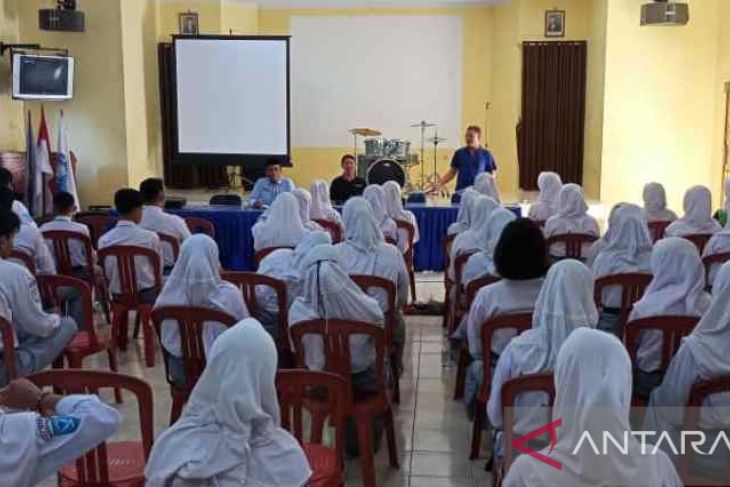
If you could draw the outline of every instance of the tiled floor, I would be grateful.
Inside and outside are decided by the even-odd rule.
[[[452,400],[454,369],[444,353],[446,347],[439,317],[408,316],[406,320],[408,337],[405,358],[405,371],[401,381],[401,404],[396,407],[397,439],[401,469],[389,469],[385,441],[376,459],[379,486],[444,487],[448,486],[469,487],[490,485],[490,478],[484,470],[485,459],[469,462],[468,451],[471,434],[470,426],[461,403]],[[127,351],[119,354],[121,372],[144,378],[154,386],[154,409],[156,436],[167,427],[170,404],[169,393],[164,378],[160,354],[155,369],[145,368],[142,361],[142,350],[139,343],[132,343]],[[442,274],[424,274],[418,276],[418,301],[440,300],[443,296]],[[138,439],[137,404],[127,393],[124,402],[120,407],[124,417],[123,429],[116,436],[120,439]],[[360,465],[357,460],[347,461],[346,486],[362,486]],[[103,370],[107,368],[106,360],[91,358],[86,363],[86,368],[97,367]],[[41,485],[54,485],[55,481],[49,480]],[[112,401],[111,394],[104,397]]]

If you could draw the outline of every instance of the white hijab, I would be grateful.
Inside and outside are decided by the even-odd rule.
[[[320,225],[310,219],[310,215],[312,203],[312,196],[306,189],[300,188],[296,188],[291,192],[296,198],[298,203],[300,216],[302,223],[306,229],[310,231],[321,230]]]
[[[361,197],[353,197],[346,202],[343,209],[343,218],[345,229],[344,240],[344,244],[359,253],[364,254],[373,254],[380,245],[384,243],[384,237],[375,219],[373,209],[369,202]]]
[[[559,175],[554,172],[540,172],[537,183],[540,193],[537,201],[530,207],[529,214],[530,219],[537,221],[545,221],[558,211],[558,197],[563,184]]]
[[[299,205],[296,197],[290,193],[280,193],[269,209],[268,215],[265,221],[256,223],[252,229],[255,250],[271,247],[286,246],[295,247],[307,232],[301,218]]]
[[[673,221],[677,219],[676,214],[667,208],[666,194],[665,189],[659,182],[650,182],[645,185],[643,191],[644,211],[647,221]]]
[[[491,173],[483,172],[476,177],[473,187],[474,190],[483,195],[491,198],[498,203],[500,203],[500,197],[495,178]]]
[[[455,264],[456,258],[460,255],[472,252],[477,252],[483,250],[479,245],[487,231],[487,225],[491,213],[499,207],[498,203],[486,196],[479,196],[477,200],[473,203],[473,208],[470,228],[456,236],[451,247],[451,267],[449,270],[449,277],[455,278]]]
[[[324,180],[319,179],[312,182],[310,188],[312,202],[310,212],[310,218],[314,220],[327,220],[341,225],[341,219],[340,215],[333,207],[330,199],[329,190],[329,184]]]
[[[579,185],[570,183],[563,186],[560,191],[558,201],[558,213],[549,218],[545,226],[545,233],[547,237],[569,233],[585,233],[592,234],[597,236],[599,231],[597,223],[592,217],[587,214],[588,206],[585,201],[583,191]]]
[[[322,231],[315,231],[308,234],[298,243],[292,253],[291,265],[293,270],[299,275],[301,275],[303,271],[303,260],[314,248],[320,245],[328,245],[332,244],[331,236],[328,232]]]
[[[413,213],[404,209],[402,199],[401,187],[396,181],[389,181],[383,184],[383,189],[385,196],[386,209],[389,216],[396,221],[403,221],[411,224],[414,228],[414,244],[420,240],[419,228],[415,217]],[[408,250],[404,244],[402,251]],[[402,237],[407,241],[407,236]]]
[[[459,210],[457,216],[457,220],[448,227],[447,233],[450,235],[461,233],[469,228],[471,223],[471,216],[473,208],[473,205],[480,195],[470,187],[461,192],[461,196]]]
[[[276,347],[272,338],[255,319],[246,319],[222,334],[212,347],[206,368],[192,391],[187,407],[179,421],[161,435],[155,443],[145,472],[148,487],[168,486],[176,479],[196,485],[207,480],[221,486],[248,485],[259,487],[278,485],[302,486],[306,483],[311,473],[306,457],[296,440],[280,427],[280,413],[275,386],[277,363]]]
[[[698,185],[687,190],[684,197],[684,215],[673,223],[667,229],[667,235],[672,236],[680,236],[694,234],[713,234],[721,230],[720,226],[712,217],[712,202],[710,190],[704,186]]]
[[[536,303],[533,318],[533,328],[513,340],[508,347],[512,348],[512,356],[515,361],[515,368],[522,374],[530,374],[539,373],[553,369],[560,347],[574,330],[582,327],[595,328],[598,321],[598,313],[594,300],[594,278],[589,268],[577,260],[568,259],[558,262],[550,268]]]
[[[578,329],[564,343],[557,358],[554,375],[557,394],[552,418],[564,421],[557,435],[557,443],[542,453],[563,465],[560,471],[526,456],[517,460],[505,479],[505,487],[518,485],[526,487],[558,486],[562,487],[623,486],[649,487],[682,486],[681,482],[669,459],[663,452],[653,455],[649,452],[642,454],[641,445],[632,434],[629,418],[632,387],[631,362],[625,348],[619,340],[609,334],[589,329]],[[577,454],[572,454],[587,430],[597,443],[606,431],[619,441],[628,433],[628,454],[598,455],[584,442]]]
[[[381,229],[382,230],[389,226],[395,227],[395,223],[388,214],[385,199],[385,193],[382,186],[373,184],[366,187],[363,193],[363,197],[369,202],[373,210],[376,221]]]
[[[608,230],[604,237],[602,246],[592,266],[595,277],[601,277],[620,273],[639,272],[646,272],[650,267],[652,248],[652,241],[645,220],[640,214],[640,210],[632,204],[616,208]]]
[[[558,215],[564,218],[580,218],[585,216],[588,210],[588,206],[585,201],[582,188],[576,184],[570,183],[563,186],[559,192],[558,203]]]
[[[480,249],[488,255],[492,257],[503,230],[508,224],[516,219],[515,214],[511,211],[501,207],[497,207],[492,211],[487,219],[484,232],[477,233],[477,244]]]

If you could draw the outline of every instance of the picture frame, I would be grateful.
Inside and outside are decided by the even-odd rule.
[[[198,13],[189,11],[187,12],[179,14],[179,31],[181,35],[199,35],[199,17]]]
[[[545,37],[565,37],[565,10],[550,10],[545,12]]]

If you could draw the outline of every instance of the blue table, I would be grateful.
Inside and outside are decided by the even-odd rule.
[[[221,263],[225,269],[249,271],[255,269],[253,255],[253,238],[250,230],[261,214],[261,210],[235,208],[231,207],[189,206],[179,210],[167,210],[183,217],[197,217],[206,219],[212,222],[216,231],[216,240],[219,246]],[[455,221],[458,213],[459,205],[435,206],[412,204],[405,207],[413,212],[419,225],[420,241],[416,244],[414,260],[417,271],[443,271],[443,238],[446,234],[449,225]],[[520,215],[520,207],[510,207],[509,209]]]

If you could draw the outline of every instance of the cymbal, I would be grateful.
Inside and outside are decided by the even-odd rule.
[[[439,143],[447,141],[448,139],[440,137],[433,137],[426,140],[430,143]]]
[[[367,128],[353,128],[348,131],[350,134],[365,137],[374,137],[382,135],[382,132],[375,129]]]
[[[435,127],[438,125],[437,124],[424,121],[414,124],[410,125],[411,128],[428,128]]]

